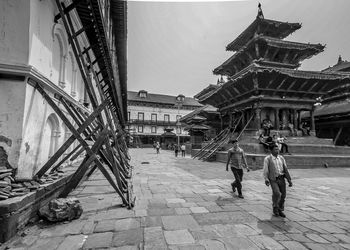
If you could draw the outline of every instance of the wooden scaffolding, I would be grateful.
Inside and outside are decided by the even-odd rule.
[[[125,140],[123,104],[126,104],[126,96],[122,96],[117,86],[120,79],[118,72],[124,70],[116,64],[122,60],[122,56],[117,58],[117,54],[113,50],[115,45],[110,43],[111,39],[117,43],[118,36],[110,36],[106,33],[105,20],[100,11],[99,0],[75,0],[67,7],[59,0],[55,0],[60,13],[55,18],[55,22],[61,22],[64,27],[82,77],[86,91],[92,107],[92,113],[87,113],[77,107],[66,98],[57,94],[52,98],[38,82],[30,82],[52,108],[71,132],[72,134],[67,140],[35,175],[33,179],[39,179],[48,171],[56,170],[67,159],[73,159],[85,152],[85,157],[70,179],[60,196],[65,198],[71,190],[75,188],[87,173],[89,167],[93,165],[92,170],[99,169],[120,197],[124,205],[130,208],[135,204],[132,192],[132,167],[129,162],[128,150]],[[125,14],[126,1],[111,1],[110,11]],[[72,19],[73,10],[79,16],[82,26],[77,28]],[[83,47],[79,37],[84,33],[91,45],[87,48]],[[57,163],[59,159],[76,140],[80,143]],[[60,102],[66,112],[63,112],[53,99],[54,98]],[[113,25],[120,25],[117,21],[124,21],[114,19]],[[92,145],[88,145],[87,141],[92,141]],[[74,121],[75,125],[70,121]]]

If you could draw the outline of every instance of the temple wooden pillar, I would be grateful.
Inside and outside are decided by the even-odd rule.
[[[294,108],[293,111],[293,121],[294,129],[298,129],[298,123],[297,112]]]
[[[279,130],[279,123],[280,125],[279,116],[279,111],[280,109],[279,108],[275,108],[275,124],[274,128],[277,130]]]
[[[298,125],[297,129],[300,129],[302,127],[301,124],[301,110],[297,110],[298,119],[297,124]]]
[[[241,113],[242,117],[241,123],[242,125],[242,129],[245,125],[246,121],[245,117],[245,113],[242,109]]]
[[[311,117],[310,124],[310,135],[315,136],[316,136],[315,130],[315,126],[314,113],[314,109],[310,110],[310,119]]]
[[[261,108],[255,108],[254,111],[255,115],[253,125],[252,123],[252,128],[256,129],[260,129],[261,119]]]
[[[282,109],[282,120],[281,118],[282,122],[282,129],[286,129],[288,126],[289,121],[288,116],[288,114],[286,109]]]

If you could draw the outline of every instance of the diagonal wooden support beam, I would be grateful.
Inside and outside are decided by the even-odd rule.
[[[73,189],[79,184],[81,180],[84,176],[88,168],[91,164],[93,162],[97,163],[96,164],[96,165],[105,177],[121,198],[124,204],[129,204],[130,207],[130,205],[128,201],[124,196],[122,192],[116,185],[106,169],[104,167],[100,161],[96,158],[96,153],[102,146],[109,134],[107,130],[108,129],[104,129],[99,136],[99,137],[96,142],[90,150],[87,150],[89,155],[82,163],[72,177],[65,187],[65,188],[60,195],[60,197],[66,197],[72,189]]]
[[[46,92],[37,84],[36,89],[40,92],[43,97],[64,123],[83,147],[86,151],[86,152],[89,156],[89,159],[87,162],[91,163],[89,160],[91,160],[95,162],[97,166],[105,176],[115,190],[121,197],[124,203],[126,204],[128,203],[120,189],[116,186],[113,180],[110,176],[109,174],[104,168],[102,164],[96,157],[96,152],[92,151],[89,147],[85,140],[80,136],[81,132],[77,131],[64,114]],[[99,139],[98,143],[101,143],[101,146],[97,147],[96,146],[96,150],[99,150],[103,143],[106,138],[109,134],[108,130],[105,128],[103,132],[104,132],[103,136],[100,136]],[[76,181],[78,180],[74,180],[74,184],[78,184],[80,180],[79,179],[77,183]],[[95,146],[97,143],[96,141]]]
[[[35,179],[40,178],[41,178],[43,174],[47,172],[47,171],[58,159],[70,146],[75,140],[76,139],[74,135],[73,135],[68,138],[68,139],[56,152],[42,168],[38,171],[34,177]],[[82,133],[86,128],[100,113],[107,104],[107,102],[104,102],[99,106],[77,130],[78,133]],[[35,88],[39,91],[48,102],[49,103],[53,103],[63,116],[65,115],[62,112],[51,99],[41,87],[37,84]]]

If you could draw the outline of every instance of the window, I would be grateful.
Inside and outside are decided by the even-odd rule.
[[[157,120],[157,114],[151,114],[151,121],[152,121],[156,122]]]
[[[139,121],[143,121],[144,119],[144,113],[140,112],[138,114],[138,119]]]
[[[177,122],[178,121],[180,120],[182,116],[181,115],[177,115],[176,118]]]
[[[141,125],[139,126],[138,127],[138,131],[139,133],[143,133],[143,126]]]
[[[152,126],[151,129],[151,133],[157,133],[157,131],[156,126]]]
[[[166,114],[164,116],[164,122],[170,122],[170,115]]]

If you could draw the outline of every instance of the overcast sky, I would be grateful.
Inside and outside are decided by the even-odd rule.
[[[232,41],[247,27],[256,19],[258,1],[253,0],[245,1],[181,2],[150,2],[128,1],[128,90],[137,91],[143,89],[151,93],[167,94],[174,95],[181,94],[192,97],[210,84],[216,84],[218,76],[213,75],[212,70],[229,58],[234,53],[225,51],[225,46]],[[303,62],[300,70],[321,70],[336,63],[340,54],[344,60],[350,60],[350,0],[260,0],[265,18],[282,21],[302,23],[302,28],[286,38],[286,40],[326,44],[325,51]]]

